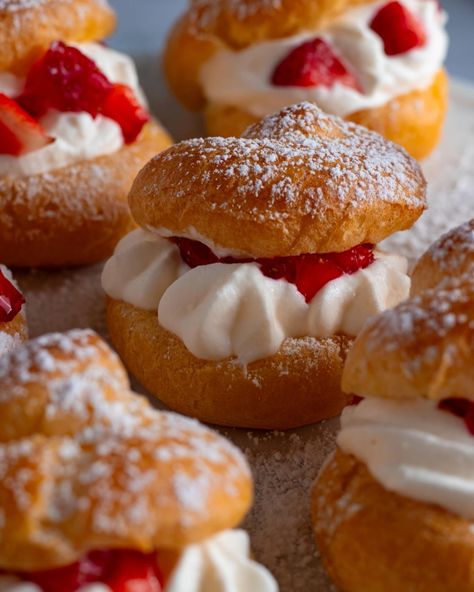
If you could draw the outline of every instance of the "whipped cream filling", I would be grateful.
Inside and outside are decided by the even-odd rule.
[[[99,115],[95,118],[86,112],[74,113],[64,113],[50,110],[40,121],[47,135],[53,138],[54,142],[38,150],[20,156],[0,155],[0,175],[9,176],[25,176],[41,174],[80,162],[116,152],[125,144],[120,126],[113,120]],[[95,63],[111,82],[125,84],[131,87],[142,104],[147,104],[139,85],[136,69],[132,60],[127,56],[96,43],[73,44]],[[24,81],[4,71],[0,76],[0,92],[14,98],[20,94],[24,85]]]
[[[445,29],[446,15],[440,11],[436,0],[402,0],[403,4],[416,15],[423,25],[427,36],[426,44],[401,55],[390,56],[385,53],[383,41],[370,27],[370,23],[380,8],[386,4],[388,0],[382,0],[347,11],[321,31],[308,31],[292,37],[256,43],[241,51],[223,49],[216,52],[202,68],[200,77],[205,95],[209,102],[238,107],[259,118],[275,112],[288,105],[305,101],[312,101],[328,113],[345,116],[364,109],[379,107],[396,97],[429,86],[445,60],[448,46],[448,37]],[[305,88],[293,86],[281,87],[271,84],[272,75],[277,65],[294,49],[303,43],[318,37],[330,44],[359,82],[362,91],[355,90],[339,83],[330,88],[320,86]]]
[[[342,428],[337,440],[339,447],[345,452],[353,455],[365,464],[373,477],[388,490],[422,502],[432,503],[470,520],[474,519],[474,437],[470,435],[462,419],[438,408],[436,402],[425,400],[397,400],[365,399],[357,405],[348,407],[344,410],[341,419]]]
[[[408,297],[410,286],[406,260],[398,256],[375,251],[375,262],[351,275],[344,275],[326,284],[308,304],[295,286],[283,279],[276,280],[263,275],[256,263],[214,264],[191,269],[182,262],[177,246],[154,234],[140,229],[135,231],[120,242],[113,257],[106,263],[102,278],[103,288],[109,296],[147,310],[158,310],[158,320],[162,326],[180,338],[191,353],[198,358],[216,361],[235,356],[243,364],[276,354],[285,339],[310,336],[323,338],[342,333],[352,336],[357,335],[367,318],[397,304]]]
[[[248,534],[241,530],[228,530],[198,544],[190,545],[184,549],[164,588],[164,592],[278,592],[278,585],[268,570],[250,558],[250,546]],[[41,588],[34,584],[22,581],[12,576],[0,576],[0,592],[42,592]],[[80,588],[77,592],[112,592],[109,587],[100,583],[95,583]]]

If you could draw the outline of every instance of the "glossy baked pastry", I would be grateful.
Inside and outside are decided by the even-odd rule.
[[[472,526],[474,511],[472,492],[474,484],[474,374],[472,361],[474,354],[474,280],[471,274],[447,282],[412,299],[368,322],[356,341],[348,357],[343,379],[343,390],[358,395],[342,415],[337,451],[324,466],[314,488],[312,499],[314,528],[321,557],[329,573],[340,589],[346,592],[399,592],[406,589],[415,592],[469,592],[473,587],[474,536]]]
[[[0,588],[6,592],[210,592],[277,592],[277,584],[268,572],[250,558],[247,533],[233,529],[248,510],[252,496],[252,479],[243,455],[227,441],[194,421],[152,409],[146,400],[130,391],[127,376],[116,355],[91,331],[78,330],[67,333],[43,336],[2,357],[0,363],[0,536]]]
[[[305,100],[312,101],[328,113],[345,117],[380,133],[403,146],[415,157],[421,158],[429,154],[438,142],[447,107],[447,79],[442,68],[448,45],[444,26],[446,18],[437,0],[282,0],[278,2],[263,2],[259,0],[202,0],[191,3],[171,32],[165,54],[165,69],[170,86],[178,98],[189,108],[204,111],[209,135],[238,135],[257,120],[285,106]]]
[[[311,103],[290,107],[252,127],[243,138],[212,138],[184,141],[155,158],[139,173],[129,197],[133,217],[142,228],[125,237],[105,267],[102,284],[108,296],[108,326],[113,342],[129,369],[147,388],[171,408],[211,423],[258,428],[287,428],[311,423],[338,414],[348,399],[340,390],[342,367],[348,347],[368,317],[407,298],[409,286],[405,259],[379,251],[374,245],[395,231],[409,228],[425,209],[425,182],[417,164],[406,152],[366,129],[323,114]]]
[[[145,99],[139,86],[135,67],[130,58],[106,47],[100,41],[114,30],[115,17],[107,2],[96,0],[6,0],[0,4],[0,40],[2,48],[0,59],[0,252],[3,263],[14,266],[40,266],[55,267],[96,262],[110,255],[117,241],[133,227],[125,197],[136,173],[153,155],[170,145],[169,137],[158,124],[150,119]]]
[[[26,316],[25,318],[24,307],[25,299],[14,282],[11,274],[8,269],[0,264],[0,355],[7,353],[22,343],[27,337]]]
[[[449,231],[437,240],[418,261],[412,273],[412,294],[416,295],[427,289],[433,288],[451,278],[455,278],[465,274],[472,274],[474,270],[474,219],[473,219]]]

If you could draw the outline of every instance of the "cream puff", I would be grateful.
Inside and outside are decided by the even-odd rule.
[[[447,78],[443,69],[448,43],[445,27],[446,16],[437,0],[344,0],[340,1],[314,0],[263,2],[256,0],[205,0],[191,3],[171,32],[166,48],[164,64],[169,84],[176,95],[188,108],[204,111],[209,135],[240,135],[245,128],[265,116],[285,106],[306,100],[313,102],[325,111],[364,125],[403,146],[416,158],[423,158],[432,151],[439,139],[447,107]]]
[[[223,438],[194,421],[152,409],[146,400],[130,391],[127,376],[116,355],[91,331],[78,330],[67,333],[43,336],[0,358],[0,586],[3,592],[210,592],[277,592],[277,584],[268,571],[249,557],[249,539],[244,531],[233,530],[247,512],[252,496],[252,482],[248,466],[241,452]]]
[[[130,58],[103,45],[100,41],[114,30],[115,16],[105,0],[57,0],[45,2],[32,2],[28,0],[6,0],[0,4],[0,42],[2,49],[0,60],[0,250],[2,261],[10,266],[34,266],[53,267],[93,263],[110,255],[119,239],[133,227],[126,201],[127,194],[136,173],[155,154],[170,145],[170,139],[161,127],[150,118],[134,65]]]
[[[474,219],[473,219],[450,231],[437,240],[418,261],[412,272],[412,294],[416,295],[427,289],[435,287],[450,278],[454,278],[466,274],[472,274],[474,270]]]
[[[407,298],[410,284],[404,259],[381,251],[374,245],[395,231],[409,228],[425,209],[425,182],[418,165],[405,151],[366,129],[326,115],[310,102],[288,108],[249,129],[244,137],[196,139],[182,142],[153,159],[139,174],[128,197],[133,215],[140,227],[122,240],[103,271],[103,286],[108,298],[108,325],[111,338],[126,365],[142,384],[171,408],[211,423],[254,428],[288,428],[315,422],[338,414],[347,400],[339,386],[346,351],[368,317]]]
[[[27,329],[24,308],[25,299],[15,283],[9,270],[0,264],[0,356],[10,351],[27,339]]]
[[[312,496],[313,521],[321,558],[333,580],[343,592],[401,592],[470,592],[474,586],[474,534],[472,526],[474,515],[474,375],[474,279],[471,274],[447,282],[412,299],[368,322],[356,341],[348,357],[342,383],[344,391],[357,394],[353,405],[343,411],[336,453],[328,460],[317,480]]]

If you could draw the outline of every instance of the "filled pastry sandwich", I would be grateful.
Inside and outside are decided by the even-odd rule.
[[[131,392],[125,372],[116,356],[92,331],[79,331],[43,336],[0,358],[0,589],[4,592],[218,592],[278,592],[274,578],[249,557],[249,539],[243,531],[233,529],[247,512],[252,496],[252,480],[243,455],[226,440],[192,420],[153,410],[145,399]]]
[[[348,356],[342,385],[346,392],[355,394],[353,405],[343,411],[337,450],[322,469],[315,486],[312,498],[314,528],[321,557],[328,571],[340,589],[346,592],[399,592],[406,589],[415,592],[468,592],[474,588],[474,535],[472,525],[474,517],[473,491],[474,485],[474,278],[469,274],[451,280],[412,299],[368,322]]]
[[[14,266],[42,266],[53,267],[96,262],[110,255],[117,241],[132,228],[126,197],[134,177],[147,160],[170,144],[169,136],[151,119],[138,80],[134,64],[129,57],[106,47],[101,41],[114,29],[115,16],[105,0],[4,0],[0,5],[0,41],[2,49],[0,57],[0,252],[3,263]]]
[[[204,111],[210,135],[238,135],[249,125],[282,107],[306,100],[311,101],[329,113],[344,117],[373,129],[405,147],[417,158],[425,157],[438,142],[447,106],[447,85],[443,65],[447,50],[446,16],[438,0],[283,0],[276,2],[257,0],[193,0],[171,32],[165,54],[165,69],[171,88],[179,99],[191,109]]]
[[[409,228],[425,209],[425,181],[416,162],[402,149],[366,129],[322,113],[314,104],[304,103],[286,109],[249,129],[243,138],[212,138],[184,141],[153,159],[139,174],[128,197],[133,215],[140,227],[122,240],[103,272],[103,285],[108,298],[108,326],[113,342],[126,365],[147,388],[171,408],[211,423],[258,428],[286,428],[307,424],[338,414],[348,399],[340,390],[342,367],[348,348],[367,318],[408,297],[410,281],[406,273],[406,260],[377,249],[377,243],[396,231]]]
[[[0,355],[7,353],[22,343],[27,337],[27,329],[24,308],[25,299],[15,283],[9,270],[0,264]]]

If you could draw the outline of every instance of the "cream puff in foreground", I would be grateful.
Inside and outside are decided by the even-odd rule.
[[[161,127],[150,118],[131,58],[102,45],[101,40],[114,30],[115,16],[105,0],[4,0],[0,5],[0,42],[2,49],[0,57],[0,251],[2,261],[8,265],[53,267],[91,263],[104,259],[112,253],[117,241],[133,227],[126,198],[135,175],[152,156],[170,145],[170,139]]]
[[[25,341],[27,337],[27,329],[24,308],[25,299],[14,282],[12,277],[8,269],[0,264],[0,355],[7,353]]]
[[[178,98],[189,108],[204,111],[209,135],[240,135],[244,129],[261,118],[285,106],[306,100],[313,102],[325,111],[364,125],[403,146],[416,158],[426,157],[438,143],[447,107],[447,76],[442,68],[449,44],[445,28],[446,16],[437,0],[341,0],[282,0],[274,3],[257,0],[202,0],[191,4],[171,31],[165,54],[165,69],[170,86]]]
[[[412,273],[412,294],[416,295],[427,289],[432,288],[451,278],[455,278],[467,274],[473,274],[474,270],[474,219],[473,219],[450,231],[437,240],[418,261]]]
[[[250,558],[248,536],[242,530],[233,530],[248,510],[252,496],[251,476],[243,455],[228,441],[194,421],[152,409],[146,400],[131,392],[126,374],[116,355],[91,331],[78,330],[67,333],[43,336],[0,358],[0,587],[3,592],[211,592],[277,592],[277,584],[268,571]]]
[[[472,275],[453,280],[412,299],[368,322],[356,341],[348,357],[342,382],[344,390],[359,395],[342,414],[337,450],[322,469],[312,494],[313,521],[320,554],[329,574],[343,592],[471,592],[474,588],[474,313],[474,279]]]
[[[103,286],[108,298],[108,326],[113,342],[128,368],[149,390],[171,408],[204,421],[233,426],[282,429],[312,423],[338,414],[348,399],[340,390],[341,369],[349,346],[367,318],[407,298],[410,284],[404,259],[381,251],[374,245],[397,230],[409,228],[425,209],[425,182],[416,162],[401,149],[366,129],[326,115],[310,103],[290,107],[252,127],[243,138],[212,138],[184,141],[153,159],[138,175],[129,197],[132,214],[141,228],[122,240],[103,271]]]

